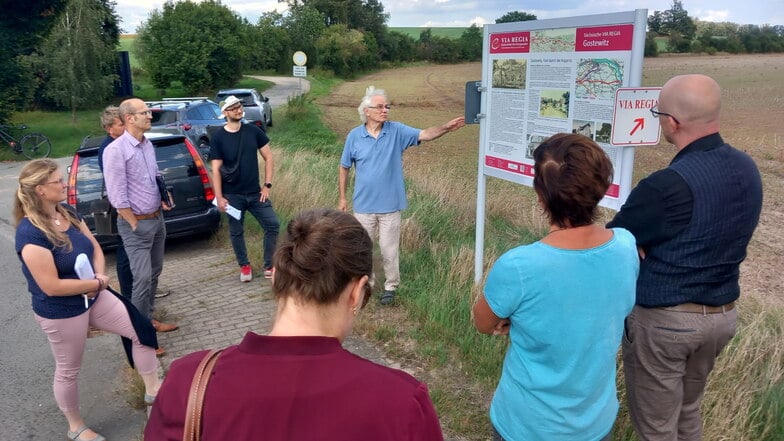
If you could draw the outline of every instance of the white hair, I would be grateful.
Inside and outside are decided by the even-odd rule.
[[[363,124],[367,122],[367,117],[365,114],[364,110],[371,107],[371,101],[374,96],[380,96],[384,97],[385,101],[388,100],[385,91],[382,89],[377,89],[373,86],[369,86],[366,90],[366,93],[357,109],[359,114],[360,119]]]

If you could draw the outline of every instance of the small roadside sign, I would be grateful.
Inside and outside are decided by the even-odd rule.
[[[307,62],[307,55],[302,51],[297,51],[293,54],[292,59],[292,60],[296,66],[305,66]]]
[[[307,75],[307,66],[293,66],[293,76],[298,77],[306,77]]]
[[[617,146],[654,145],[659,143],[660,135],[660,127],[658,119],[651,114],[650,109],[658,104],[659,94],[662,88],[619,88],[616,93],[611,134],[611,144]]]

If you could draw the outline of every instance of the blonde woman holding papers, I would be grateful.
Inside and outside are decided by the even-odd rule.
[[[145,401],[151,403],[157,394],[159,385],[155,347],[141,345],[128,309],[118,298],[107,291],[109,277],[104,274],[105,261],[102,250],[84,222],[61,203],[66,197],[66,184],[63,175],[56,162],[48,159],[30,161],[22,170],[14,202],[14,215],[16,227],[16,251],[22,263],[22,271],[28,282],[35,319],[47,336],[55,359],[54,392],[56,402],[68,421],[67,439],[78,441],[105,440],[88,427],[79,412],[78,377],[89,326],[124,336],[132,341],[132,357],[145,385]],[[81,254],[87,256],[95,278],[80,279],[76,272],[77,257]]]

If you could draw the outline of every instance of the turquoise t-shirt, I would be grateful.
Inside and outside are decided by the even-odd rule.
[[[561,249],[539,242],[515,248],[501,255],[488,274],[484,294],[491,309],[498,317],[511,319],[510,346],[505,357],[501,377],[490,408],[490,418],[496,429],[506,441],[527,440],[570,441],[577,439],[586,441],[599,440],[611,430],[618,410],[616,390],[616,356],[624,328],[624,320],[634,307],[636,280],[639,270],[639,261],[634,237],[625,229],[615,228],[613,237],[607,242],[595,248],[580,250]]]
[[[418,138],[421,131],[398,122],[387,121],[383,125],[378,138],[371,137],[364,125],[354,128],[347,137],[341,159],[341,166],[348,169],[355,165],[356,171],[352,208],[355,213],[374,214],[390,213],[408,208],[403,177],[403,167],[402,154],[408,147],[418,145]]]

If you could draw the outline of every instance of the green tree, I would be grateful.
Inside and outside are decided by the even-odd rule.
[[[644,52],[644,56],[649,57],[654,57],[658,56],[658,45],[655,39],[656,33],[652,32],[648,32],[646,35],[645,45]]]
[[[336,75],[344,77],[354,77],[358,72],[368,60],[369,53],[364,34],[360,31],[356,30],[350,30],[344,25],[340,24],[331,26],[325,30],[323,34],[316,43],[320,56],[320,65],[332,70]]]
[[[327,27],[339,24],[345,25],[347,29],[353,29],[372,34],[377,42],[383,41],[387,32],[386,23],[390,15],[385,13],[383,4],[378,0],[277,0],[281,2],[288,3],[291,9],[303,6],[312,8],[320,12],[325,26]]]
[[[199,3],[188,1],[164,3],[162,11],[152,10],[147,22],[140,27],[137,39],[140,49],[138,54],[141,63],[157,88],[164,89],[174,81],[180,81],[190,95],[233,85],[241,78],[243,69],[247,67],[246,59],[247,49],[242,43],[247,40],[248,24],[218,0],[206,0]]]
[[[117,57],[115,49],[119,42],[119,28],[113,2],[102,0],[70,0],[66,9],[60,16],[48,38],[43,43],[34,64],[46,79],[41,86],[45,96],[49,97],[58,105],[71,110],[72,120],[76,121],[76,111],[105,102],[113,95],[113,84],[116,79]]]
[[[312,66],[319,63],[319,55],[315,44],[323,34],[326,28],[323,14],[312,7],[301,5],[290,6],[289,14],[283,20],[283,25],[288,35],[290,43],[289,58],[294,51],[304,51],[308,56],[308,64]]]
[[[661,11],[654,11],[652,15],[648,17],[647,24],[648,22],[648,31],[657,34],[662,34],[662,25],[663,19]]]
[[[66,6],[68,0],[39,0],[31,2],[26,2],[22,7],[17,0],[0,0],[0,33],[0,100],[0,123],[7,123],[13,111],[21,108],[24,104],[29,102],[35,83],[35,78],[29,67],[29,61],[24,56],[32,54],[40,41],[44,39]]]
[[[252,49],[251,54],[251,68],[256,69],[272,69],[282,72],[290,66],[291,62],[290,52],[291,42],[289,35],[283,26],[284,20],[282,14],[274,11],[262,14],[258,21],[256,28],[250,32],[249,40],[249,45]]]
[[[413,61],[416,57],[416,41],[410,35],[395,31],[388,31],[384,36],[383,40],[379,42],[379,49],[382,55],[383,60],[394,62],[400,62]]]
[[[537,16],[523,11],[512,11],[506,13],[495,21],[496,24],[501,23],[508,23],[513,22],[528,21],[537,20]]]
[[[476,61],[482,59],[483,39],[482,30],[474,24],[473,24],[460,35],[459,42],[461,55],[461,59],[469,61]]]

